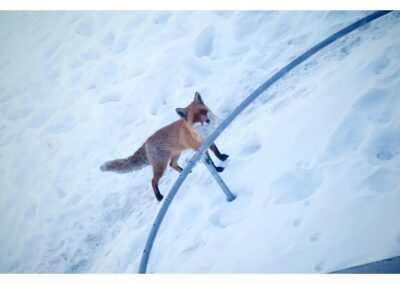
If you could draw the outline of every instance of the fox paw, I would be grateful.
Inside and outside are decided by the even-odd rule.
[[[156,198],[159,202],[162,201],[163,197],[163,195],[159,194],[161,195],[157,195]]]
[[[225,154],[222,154],[217,157],[222,161],[226,161],[228,159],[229,155]]]
[[[216,171],[219,172],[223,172],[224,171],[224,167],[215,167]]]

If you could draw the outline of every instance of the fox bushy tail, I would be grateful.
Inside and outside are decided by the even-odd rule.
[[[135,153],[127,158],[123,159],[118,159],[110,161],[104,163],[100,168],[103,171],[111,171],[119,173],[126,173],[134,170],[138,170],[148,165],[149,165],[149,163],[146,152],[145,145],[143,144]]]

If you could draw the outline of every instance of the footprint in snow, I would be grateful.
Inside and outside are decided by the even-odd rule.
[[[213,26],[208,26],[208,27],[202,30],[198,36],[195,42],[195,54],[197,57],[208,56],[212,53],[213,49],[213,45],[215,33],[215,27]]]
[[[115,102],[119,102],[122,98],[122,94],[120,93],[111,93],[113,94],[109,94],[102,97],[99,101],[100,104],[103,104]]]
[[[310,242],[318,242],[320,238],[320,233],[316,233],[312,235],[309,239]]]
[[[234,202],[229,203],[227,207],[223,207],[223,209],[218,209],[209,215],[209,219],[210,223],[219,228],[224,228],[244,221],[247,215],[247,209],[250,209],[249,205],[251,202],[252,194],[244,191],[237,192],[237,197]]]
[[[312,195],[318,189],[321,184],[323,180],[322,173],[317,170],[310,170],[303,169],[285,174],[275,180],[272,184],[272,188],[274,188],[273,194],[273,198],[276,204],[283,204],[303,200],[308,197]]]
[[[88,261],[84,259],[85,260],[80,260],[76,263],[72,265],[67,269],[66,273],[73,273],[73,274],[82,272],[87,270],[88,266]]]
[[[92,25],[91,25],[90,21],[86,20],[81,22],[76,26],[75,32],[79,35],[86,37],[91,37],[92,33],[93,33],[92,29]]]
[[[203,210],[203,205],[199,203],[199,204],[189,204],[182,210],[182,214],[179,214],[178,219],[176,224],[177,224],[182,228],[188,226],[189,226],[194,223],[195,223],[196,219],[200,216]]]
[[[292,225],[295,227],[297,227],[301,224],[302,220],[301,218],[297,218],[293,221]]]
[[[76,122],[74,118],[66,116],[63,117],[54,119],[49,126],[45,129],[45,133],[50,134],[60,134],[72,131],[76,126]]]
[[[323,261],[318,263],[314,266],[314,270],[318,272],[323,272],[323,271],[325,268],[325,261],[324,263]]]
[[[260,138],[259,138],[258,134],[254,133],[248,133],[244,136],[243,140],[239,154],[239,156],[247,157],[255,154],[261,149],[262,145]]]
[[[257,139],[252,139],[254,140],[249,140],[247,144],[245,146],[241,151],[241,154],[245,156],[253,155],[261,149],[261,142]]]
[[[57,196],[60,200],[61,199],[65,197],[66,197],[67,194],[63,188],[59,186],[56,186],[56,190]]]
[[[171,15],[171,12],[169,11],[163,11],[161,12],[160,12],[156,15],[154,21],[153,19],[154,24],[163,24],[167,23]]]
[[[256,12],[244,13],[240,13],[237,17],[234,23],[234,27],[233,31],[234,33],[234,37],[238,42],[242,42],[247,40],[253,36],[258,30],[262,26],[262,22],[268,19],[269,15],[264,12],[260,12]]]
[[[365,94],[354,104],[353,109],[363,116],[363,118],[374,123],[381,124],[387,123],[392,115],[398,109],[393,107],[395,96],[396,98],[395,92],[391,92],[390,90],[381,89],[377,88],[370,91]]]
[[[371,164],[394,164],[398,161],[400,152],[400,128],[395,128],[393,129],[381,129],[373,133],[372,137],[373,137],[365,148],[364,152],[367,159]],[[382,176],[382,172],[378,175]]]
[[[33,109],[33,107],[29,106],[21,105],[23,106],[13,108],[9,108],[4,111],[3,114],[4,118],[5,118],[9,120],[15,120],[24,118],[28,116],[32,113]]]
[[[382,56],[376,60],[370,65],[373,73],[377,75],[382,75],[384,74],[386,70],[388,70],[391,64],[391,59],[399,58],[400,56],[400,45],[396,44],[385,49]]]
[[[395,170],[384,168],[380,168],[365,179],[363,183],[362,187],[375,192],[380,193],[386,193],[400,188],[398,185],[400,184],[400,170]]]
[[[49,59],[52,56],[56,53],[57,49],[61,46],[62,42],[61,40],[57,40],[57,41],[50,43],[48,47],[44,53],[43,53],[42,57],[42,61]]]
[[[390,59],[385,54],[375,61],[373,64],[372,70],[374,74],[379,75],[384,72],[384,70],[388,67],[390,63]]]
[[[365,121],[362,115],[356,112],[350,112],[346,117],[340,124],[331,137],[329,145],[327,149],[326,154],[324,159],[329,160],[336,160],[341,159],[345,157],[353,152],[357,150],[364,140],[368,132],[368,126]]]
[[[111,47],[113,44],[115,40],[115,36],[113,32],[109,32],[99,41],[105,46],[111,48]]]
[[[123,28],[123,32],[126,33],[130,33],[134,32],[143,24],[144,24],[148,15],[147,13],[132,13],[132,15],[131,19],[128,24],[126,24]]]
[[[181,254],[188,255],[192,253],[194,251],[201,247],[202,243],[203,242],[197,241],[194,242],[190,245],[182,249]]]
[[[130,40],[131,40],[131,36],[125,35],[117,39],[111,47],[110,49],[112,53],[117,54],[123,53],[128,48]]]
[[[96,79],[94,79],[98,82],[101,82],[101,85],[111,85],[116,83],[118,79],[119,75],[117,65],[113,62],[106,62],[99,67],[97,72]]]
[[[97,49],[92,48],[81,54],[81,58],[83,62],[94,60],[96,60],[100,58],[100,54]]]
[[[34,129],[39,128],[45,124],[51,117],[53,114],[53,113],[49,111],[39,110],[37,111],[35,111],[30,117],[27,123],[27,126]]]

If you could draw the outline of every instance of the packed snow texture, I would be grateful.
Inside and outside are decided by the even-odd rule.
[[[179,118],[174,109],[188,105],[198,90],[207,105],[223,120],[247,95],[287,63],[319,41],[371,12],[354,11],[294,12],[180,12],[0,12],[0,273],[136,273],[146,239],[160,205],[154,197],[150,183],[152,172],[150,167],[123,175],[100,171],[99,166],[106,161],[129,156],[155,131]],[[358,30],[326,48],[288,74],[246,109],[216,141],[221,152],[231,155],[227,162],[214,162],[227,168],[221,175],[230,188],[239,197],[230,204],[205,167],[200,163],[184,182],[164,220],[153,248],[148,271],[154,273],[324,273],[400,254],[400,12],[394,12]],[[166,196],[179,174],[169,167],[160,184],[161,193]],[[194,152],[189,150],[179,160],[183,168]]]

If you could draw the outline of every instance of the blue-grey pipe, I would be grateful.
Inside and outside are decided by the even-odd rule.
[[[205,165],[208,169],[213,177],[221,188],[223,192],[224,192],[226,196],[226,200],[229,202],[233,201],[236,197],[229,189],[228,187],[218,173],[209,157],[204,156],[204,163]]]
[[[392,11],[377,11],[363,18],[335,33],[311,48],[295,59],[280,70],[255,90],[237,107],[233,111],[202,144],[200,148],[189,161],[187,165],[178,178],[165,199],[156,217],[145,245],[138,273],[146,273],[149,257],[158,231],[162,221],[172,201],[181,185],[205,151],[238,115],[252,102],[261,94],[267,90],[272,85],[295,67],[325,47],[356,29],[385,15]]]

